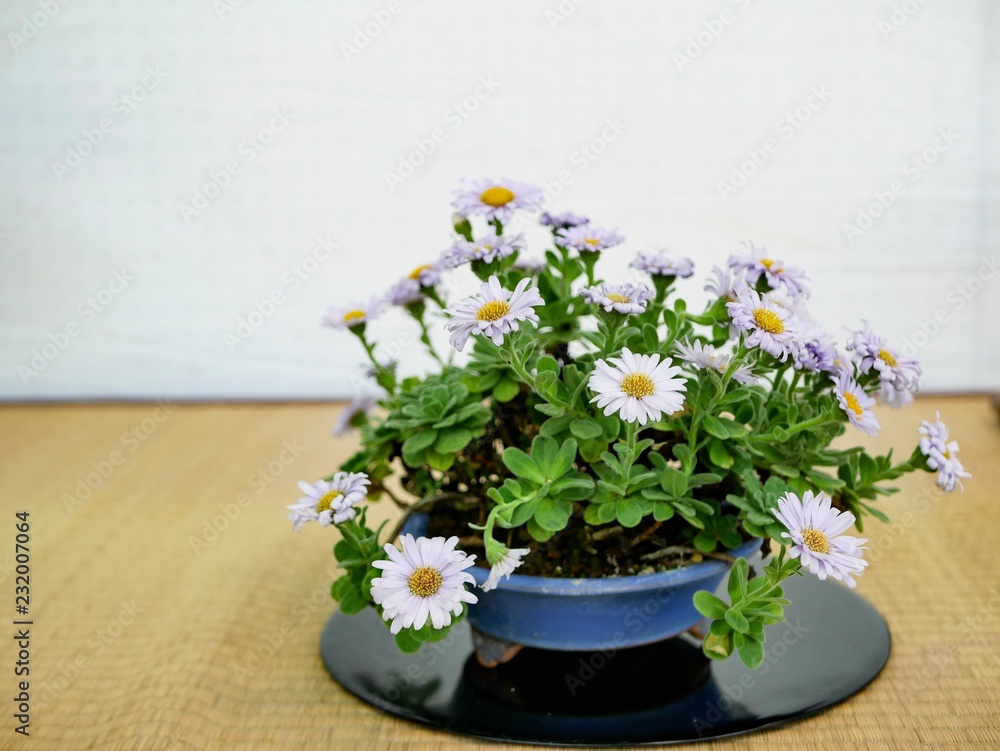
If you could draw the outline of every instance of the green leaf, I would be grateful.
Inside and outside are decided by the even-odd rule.
[[[749,568],[748,564],[745,558],[739,558],[733,565],[730,571],[727,588],[730,599],[734,604],[742,600],[745,596],[747,592],[747,579]]]
[[[728,633],[724,635],[718,635],[711,633],[705,637],[703,644],[703,653],[708,657],[712,659],[720,660],[728,658],[733,651],[732,635]]]
[[[665,521],[673,517],[674,513],[674,509],[672,505],[668,503],[656,503],[653,507],[653,516],[656,521]]]
[[[602,435],[603,430],[600,424],[593,420],[585,419],[575,419],[570,424],[570,429],[574,436],[581,439],[594,439]]]
[[[748,635],[744,637],[743,644],[739,646],[738,651],[741,659],[748,668],[755,669],[761,665],[763,661],[764,655],[763,644],[752,636]]]
[[[417,652],[422,645],[422,642],[415,638],[412,634],[412,629],[404,629],[395,635],[395,640],[397,647],[401,652],[409,654]]]
[[[734,461],[727,451],[725,444],[718,440],[713,438],[709,443],[709,458],[714,464],[724,469],[728,469],[733,466]]]
[[[539,526],[533,516],[526,524],[526,529],[533,539],[539,542],[547,542],[555,533],[555,532],[547,530]]]
[[[420,452],[434,444],[438,436],[438,432],[431,429],[424,429],[410,437],[404,442],[402,447],[404,452],[413,453]]]
[[[556,405],[547,403],[542,403],[535,405],[535,409],[543,413],[552,417],[560,417],[564,415],[565,409]]]
[[[711,415],[705,415],[702,423],[707,433],[717,438],[724,440],[728,439],[729,433],[725,425],[718,419]]]
[[[643,516],[641,507],[637,502],[626,499],[624,499],[616,503],[615,515],[618,521],[623,527],[632,528],[638,525],[641,521]]]
[[[683,472],[671,467],[667,467],[660,473],[660,484],[664,491],[668,493],[674,498],[678,499],[682,497],[687,489],[687,477]]]
[[[734,608],[730,608],[726,612],[724,617],[727,623],[737,632],[741,634],[746,634],[749,630],[749,623],[745,616],[739,611]]]
[[[551,498],[543,498],[539,504],[533,518],[535,522],[540,528],[552,532],[558,532],[566,527],[573,507],[568,501],[555,500]]]
[[[698,612],[707,618],[716,619],[724,618],[728,608],[727,604],[719,598],[707,591],[702,590],[695,593],[693,597],[693,603]]]
[[[503,403],[510,401],[520,392],[520,383],[509,379],[503,379],[493,389],[493,398],[497,401]]]
[[[465,448],[473,438],[471,430],[461,427],[443,429],[434,443],[434,450],[438,453],[445,454],[456,453]]]
[[[530,480],[540,485],[545,483],[546,478],[538,466],[529,455],[519,448],[513,447],[507,447],[503,453],[502,458],[503,462],[508,469],[517,476]]]
[[[351,615],[359,612],[365,609],[369,603],[354,586],[352,581],[352,587],[346,591],[340,601],[340,607],[342,612],[347,615]]]
[[[546,355],[538,359],[535,366],[538,373],[547,372],[559,373],[559,366],[557,361],[552,355]]]
[[[558,452],[560,447],[556,440],[548,436],[537,435],[532,441],[530,451],[530,457],[540,471],[543,477],[543,481],[554,478],[553,469],[556,463]],[[575,440],[574,442],[574,453],[575,451]]]
[[[455,458],[455,454],[443,454],[432,450],[427,452],[426,457],[426,461],[430,467],[439,471],[446,471],[453,465]]]

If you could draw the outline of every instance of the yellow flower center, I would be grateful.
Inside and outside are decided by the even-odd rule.
[[[892,368],[897,366],[897,360],[890,352],[885,349],[881,349],[878,353],[877,357],[885,362],[888,366]]]
[[[950,450],[946,449],[943,454],[944,458],[950,460],[952,457]]]
[[[636,398],[642,398],[654,394],[655,390],[655,385],[650,376],[644,373],[632,373],[625,376],[621,382],[621,390],[628,396]]]
[[[364,319],[366,314],[363,310],[358,309],[352,310],[346,313],[343,317],[344,322],[349,325],[357,321]]]
[[[317,513],[321,513],[330,509],[335,501],[339,498],[343,496],[343,492],[335,489],[328,492],[321,497],[316,508]]]
[[[863,413],[863,409],[857,397],[851,393],[845,393],[843,396],[848,409],[854,412],[857,417],[861,417]]]
[[[766,269],[770,270],[775,262],[774,259],[764,258],[759,261],[761,265],[763,265]]]
[[[425,598],[434,595],[441,587],[443,583],[443,578],[439,571],[433,568],[426,566],[415,569],[407,580],[407,584],[410,591],[415,595]]]
[[[753,315],[754,320],[757,327],[772,335],[777,334],[782,334],[785,330],[785,326],[779,315],[773,311],[765,308],[759,308],[754,310]]]
[[[504,301],[494,300],[485,303],[478,311],[476,317],[480,321],[484,321],[495,322],[509,313],[511,309],[509,304]]]
[[[622,303],[627,304],[632,302],[631,298],[621,294],[615,293],[611,293],[606,295],[607,299],[615,303]]]
[[[413,280],[417,280],[425,271],[429,270],[433,267],[429,264],[425,264],[417,267],[409,274],[409,279]]]
[[[591,247],[595,247],[602,243],[600,238],[584,238],[583,242]]]
[[[507,188],[500,186],[493,186],[484,191],[480,196],[481,202],[492,207],[502,207],[509,203],[515,199],[515,194]]]
[[[807,528],[802,530],[803,542],[811,551],[818,553],[827,554],[830,548],[828,539],[824,533],[814,528]]]

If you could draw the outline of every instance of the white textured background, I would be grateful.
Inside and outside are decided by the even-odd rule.
[[[998,45],[1000,12],[991,0],[807,2],[512,1],[496,4],[432,1],[317,2],[68,0],[65,5],[6,0],[0,12],[0,339],[0,396],[14,398],[83,397],[308,397],[348,395],[361,358],[353,337],[318,328],[322,308],[337,299],[372,294],[447,244],[450,190],[461,176],[505,175],[540,184],[565,183],[552,208],[577,210],[625,231],[630,243],[607,258],[612,278],[637,249],[662,243],[697,260],[700,276],[748,237],[814,276],[816,315],[833,330],[867,316],[896,343],[918,343],[928,390],[970,390],[1000,386],[1000,275],[981,283],[974,278],[998,252]],[[185,222],[178,207],[231,159],[241,171],[200,214]],[[863,235],[850,242],[843,227],[896,180],[906,189]],[[778,147],[740,189],[723,199],[717,184],[770,137]],[[58,176],[56,163],[106,117],[114,128],[75,168]],[[438,127],[443,141],[401,184],[389,185],[386,176]],[[244,342],[225,338],[275,289],[285,300]],[[319,236],[337,242],[337,252],[296,287],[288,273],[312,253]],[[688,65],[674,56],[725,10],[729,20]],[[275,108],[289,111],[292,121],[259,151],[244,142],[268,124]],[[796,130],[778,122],[806,102],[813,86],[830,94]],[[391,19],[355,54],[344,54],[373,13]],[[121,101],[156,67],[167,75],[137,102],[132,110]],[[608,118],[624,126],[591,160],[581,151],[605,130]],[[406,329],[400,316],[372,327],[390,339]],[[116,295],[106,290],[115,270],[133,277]],[[414,348],[401,348],[405,368],[422,367]],[[932,337],[919,332],[936,314],[945,322]],[[495,82],[495,89],[475,99],[481,77]],[[102,292],[109,304],[98,312],[86,302]],[[922,170],[911,160],[927,150],[934,161]],[[70,325],[61,350],[46,346]],[[476,107],[465,120],[456,113],[464,100]],[[958,135],[954,143],[936,140],[940,128]]]

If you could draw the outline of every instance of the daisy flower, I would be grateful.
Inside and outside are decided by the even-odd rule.
[[[511,573],[521,565],[523,557],[527,555],[530,551],[529,549],[508,549],[504,547],[504,553],[497,561],[492,564],[488,578],[481,588],[484,591],[491,591],[497,587],[502,576],[509,579]]]
[[[919,430],[920,437],[919,444],[920,450],[927,458],[927,463],[930,468],[938,471],[937,485],[948,492],[953,492],[956,486],[964,491],[960,478],[972,478],[971,474],[966,471],[956,455],[960,448],[956,441],[949,441],[949,432],[947,427],[941,420],[938,412],[935,422],[922,421]]]
[[[908,390],[899,390],[892,386],[885,384],[881,384],[879,390],[875,395],[876,401],[880,403],[895,409],[911,406],[914,400],[912,391]]]
[[[299,531],[304,524],[311,521],[317,521],[322,527],[340,523],[353,519],[356,515],[355,505],[366,498],[369,479],[365,473],[355,473],[337,472],[330,481],[321,480],[311,484],[301,481],[297,485],[305,495],[295,504],[286,507],[291,511],[287,518],[293,522],[295,531]]]
[[[324,313],[322,320],[322,325],[329,326],[335,329],[348,329],[362,326],[378,316],[382,311],[384,306],[382,300],[373,296],[367,304],[335,305],[329,306]]]
[[[366,419],[374,410],[377,404],[377,398],[371,394],[363,394],[356,397],[345,407],[339,412],[332,432],[334,436],[340,437],[346,435],[354,429],[362,416]]]
[[[483,215],[488,221],[497,220],[506,224],[517,210],[538,211],[543,197],[542,191],[537,187],[506,179],[496,181],[485,179],[466,179],[462,181],[462,187],[454,192],[452,204],[458,214],[464,217]]]
[[[513,264],[513,268],[530,273],[535,273],[539,272],[545,268],[546,264],[544,260],[536,257],[531,257],[520,254]]]
[[[584,225],[559,230],[556,235],[556,242],[564,247],[573,248],[580,252],[599,252],[623,243],[625,238],[617,229],[606,229]]]
[[[522,248],[524,243],[521,235],[510,237],[492,235],[488,235],[471,242],[458,240],[447,254],[451,267],[456,267],[476,260],[491,263],[496,260],[506,258]]]
[[[731,355],[717,352],[714,346],[696,341],[692,344],[678,343],[677,347],[680,359],[691,364],[697,369],[713,369],[723,374],[727,372]],[[748,366],[740,364],[733,373],[732,378],[742,385],[755,385],[759,379],[754,375]]]
[[[653,276],[665,276],[685,278],[692,276],[694,272],[693,261],[689,258],[681,258],[673,261],[664,250],[653,252],[639,252],[630,266]]]
[[[575,214],[571,212],[565,212],[561,214],[552,214],[545,212],[540,215],[539,221],[541,225],[551,227],[556,230],[561,229],[566,229],[590,223],[589,218],[581,215]]]
[[[387,302],[391,305],[405,307],[417,303],[422,302],[425,298],[420,282],[407,277],[401,280],[391,287],[387,293],[386,298]]]
[[[744,271],[748,284],[753,285],[764,275],[770,289],[777,289],[783,285],[793,297],[808,297],[810,293],[807,285],[810,280],[803,270],[796,267],[785,266],[783,262],[770,257],[765,249],[748,242],[746,254],[732,254],[727,262],[732,269]]]
[[[453,332],[450,341],[459,351],[463,350],[469,336],[482,334],[490,337],[497,346],[501,345],[506,334],[518,330],[520,322],[527,321],[537,328],[538,318],[533,308],[545,304],[536,288],[526,289],[531,280],[527,278],[521,280],[513,292],[504,289],[496,276],[491,276],[487,282],[481,285],[479,295],[465,299],[445,311],[451,318],[446,324],[446,329]]]
[[[395,635],[405,628],[421,629],[429,619],[434,629],[441,629],[451,624],[453,615],[461,615],[463,602],[476,603],[478,598],[464,588],[466,584],[475,584],[474,577],[465,570],[475,564],[475,555],[470,556],[456,549],[458,537],[415,538],[408,534],[400,537],[402,551],[387,543],[384,547],[389,559],[373,561],[372,566],[382,570],[382,576],[371,580],[371,593],[373,600],[382,607],[383,619],[391,622],[390,631]]]
[[[716,297],[733,303],[737,297],[737,291],[746,285],[745,273],[727,268],[723,269],[714,265],[712,269],[713,278],[709,279],[703,289]]]
[[[875,369],[882,383],[889,384],[898,389],[917,389],[922,370],[916,359],[903,356],[894,348],[888,346],[886,339],[873,333],[868,320],[862,320],[862,329],[851,332],[846,349],[853,352],[853,358],[861,372],[866,374]]]
[[[794,367],[801,371],[836,373],[835,361],[838,355],[831,335],[817,327],[813,327],[800,335],[793,350]]]
[[[621,358],[610,358],[610,365],[602,359],[597,360],[588,384],[590,389],[598,394],[592,400],[607,416],[617,411],[626,422],[638,422],[641,426],[650,421],[658,421],[663,413],[670,415],[684,408],[682,392],[686,391],[685,379],[677,377],[681,372],[681,367],[672,366],[672,360],[668,357],[661,363],[659,354],[648,355],[634,354],[627,348],[623,348]]]
[[[409,274],[407,278],[418,282],[423,287],[431,287],[437,284],[441,278],[441,268],[436,264],[423,264],[413,269]]]
[[[875,403],[875,399],[868,395],[864,391],[848,373],[841,373],[835,384],[834,391],[840,406],[847,416],[852,425],[868,435],[873,436],[877,435],[880,426],[871,408]]]
[[[645,311],[651,292],[645,286],[628,283],[618,284],[603,283],[596,286],[583,289],[581,293],[587,303],[603,306],[605,310],[609,312],[613,311],[623,314],[637,314]]]
[[[856,522],[853,513],[833,509],[830,497],[822,492],[815,497],[811,491],[805,491],[801,500],[791,491],[778,499],[778,508],[773,512],[776,519],[789,530],[780,536],[791,541],[789,555],[793,558],[799,558],[803,566],[823,581],[828,577],[842,581],[852,588],[856,586],[853,576],[861,574],[868,564],[862,557],[866,539],[841,534]]]
[[[747,334],[745,344],[749,347],[756,346],[784,362],[794,350],[794,338],[792,327],[791,313],[786,309],[772,302],[766,294],[762,296],[750,287],[744,286],[737,293],[737,301],[727,303],[727,309],[736,329]]]

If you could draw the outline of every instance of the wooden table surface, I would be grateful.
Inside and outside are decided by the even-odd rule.
[[[412,749],[497,748],[501,745],[458,738],[385,716],[350,696],[327,676],[317,652],[320,632],[334,605],[328,599],[334,531],[313,526],[294,535],[283,506],[297,499],[296,481],[328,474],[354,447],[353,438],[333,439],[329,432],[337,405],[167,405],[0,407],[0,623],[1,748],[154,751],[201,749]],[[894,522],[870,528],[870,567],[858,585],[888,619],[894,635],[893,655],[883,675],[862,694],[818,717],[791,726],[700,748],[1000,748],[1000,583],[995,552],[1000,535],[1000,424],[985,397],[934,397],[901,412],[882,411],[883,433],[871,443],[907,455],[915,443],[917,422],[939,410],[962,447],[961,457],[974,475],[963,494],[939,494],[929,475],[904,478],[901,493],[884,503]],[[30,511],[30,740],[13,733],[14,662],[15,511]],[[386,501],[375,508],[375,518],[393,513]]]

